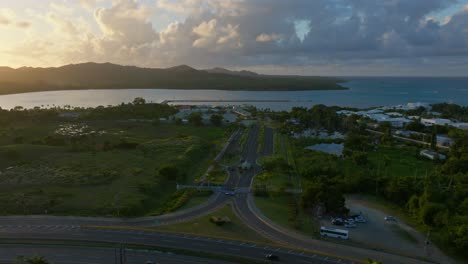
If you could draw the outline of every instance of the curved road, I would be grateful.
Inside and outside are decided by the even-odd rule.
[[[117,243],[124,241],[125,243],[151,245],[177,248],[262,259],[264,254],[273,252],[287,263],[356,263],[368,258],[378,259],[387,264],[395,263],[418,264],[426,262],[406,257],[355,247],[312,239],[276,225],[262,215],[255,206],[251,193],[239,193],[234,197],[218,193],[212,196],[208,202],[187,211],[162,216],[132,219],[116,218],[70,217],[36,216],[22,216],[0,217],[0,239],[48,239],[94,241]],[[296,251],[284,248],[265,246],[247,243],[202,237],[133,230],[92,229],[80,227],[86,225],[141,226],[151,226],[188,220],[210,212],[222,206],[229,200],[233,201],[236,214],[253,230],[277,243],[304,250],[304,252]],[[242,156],[253,165],[251,170],[243,174],[239,174],[229,171],[228,181],[238,187],[248,189],[254,176],[262,170],[255,162],[259,156],[257,151],[259,128],[255,125],[250,131]],[[266,128],[263,155],[270,154],[273,150],[273,132],[271,128]]]

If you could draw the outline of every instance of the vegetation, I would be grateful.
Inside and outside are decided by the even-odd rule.
[[[147,104],[137,98],[133,104],[125,104],[118,106],[73,110],[81,115],[76,118],[64,118],[59,115],[67,110],[60,109],[43,109],[0,111],[0,202],[4,205],[0,209],[0,214],[33,214],[131,216],[158,214],[175,210],[185,205],[195,193],[188,191],[175,191],[176,183],[190,183],[199,175],[203,174],[227,136],[222,128],[205,126],[180,126],[155,122],[160,117],[166,117],[178,111],[167,105]]]
[[[111,64],[84,63],[84,64],[69,65],[56,68],[21,68],[17,69],[3,68],[0,72],[0,94],[6,94],[55,90],[100,89],[120,89],[153,88],[176,89],[201,89],[234,90],[340,90],[347,89],[339,85],[340,80],[334,78],[301,76],[274,76],[251,74],[253,75],[217,73],[201,70],[197,70],[184,65],[166,69],[160,69],[140,68],[132,66],[123,66]]]
[[[257,152],[260,153],[262,153],[264,144],[265,129],[265,125],[262,125],[259,130],[258,143],[259,143],[258,146]]]
[[[155,227],[155,230],[189,234],[206,236],[231,239],[244,241],[269,242],[270,241],[252,231],[249,227],[245,226],[232,210],[231,206],[225,206],[225,207],[207,215],[191,221],[177,224]],[[229,223],[219,224],[212,223],[216,220],[223,220],[219,218],[229,219]]]
[[[432,111],[438,112],[441,113],[441,117],[443,118],[456,119],[461,121],[462,122],[468,122],[468,107],[466,106],[462,106],[454,104],[445,103],[441,103],[439,104],[433,104],[432,107]]]
[[[298,132],[310,128],[346,132],[347,136],[344,142],[343,158],[305,149],[305,147],[321,142],[326,143],[330,141],[313,138],[307,139],[292,139],[293,159],[302,180],[302,193],[300,197],[300,205],[299,216],[302,212],[311,215],[317,213],[317,208],[322,208],[325,213],[333,215],[346,213],[343,194],[371,194],[393,204],[410,217],[420,230],[426,232],[430,229],[431,239],[438,245],[457,255],[467,257],[465,248],[468,248],[468,214],[468,147],[468,132],[450,127],[437,127],[428,133],[434,134],[446,131],[455,142],[447,154],[447,161],[438,160],[432,161],[421,158],[419,154],[420,148],[410,144],[406,145],[391,139],[389,124],[381,124],[380,129],[384,135],[367,134],[364,123],[358,123],[355,117],[340,117],[333,114],[337,110],[333,107],[315,106],[310,109],[296,108],[290,113],[277,113],[271,116],[284,125],[279,129],[285,133]],[[288,211],[294,210],[295,204],[288,202],[289,194],[259,193],[264,197],[282,196],[282,200],[275,197],[274,202],[283,216],[271,214],[283,224]],[[444,104],[435,106],[434,111],[440,111],[447,118],[464,120],[460,115],[466,111],[458,106]],[[259,175],[258,184],[264,181],[268,184],[275,185],[275,181],[283,183],[279,164],[275,174],[265,168],[265,174]],[[262,205],[264,198],[258,197],[259,204],[268,210],[268,206]],[[299,120],[298,124],[286,121],[292,118]],[[277,138],[275,144],[276,152],[281,143]],[[410,124],[418,128],[419,124]]]
[[[49,264],[51,263],[44,258],[45,257],[40,256],[36,256],[30,257],[20,256],[15,263],[18,264]]]

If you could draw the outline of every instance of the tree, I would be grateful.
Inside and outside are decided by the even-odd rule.
[[[146,103],[146,100],[144,98],[140,97],[137,97],[133,100],[133,104],[136,105],[141,105]]]
[[[191,113],[188,117],[189,122],[190,122],[195,125],[197,126],[201,126],[202,124],[202,117],[200,113]]]
[[[178,125],[182,125],[182,119],[180,118],[176,118],[175,120],[175,124]]]
[[[181,175],[178,169],[175,165],[168,165],[164,167],[160,169],[159,169],[158,173],[162,181],[176,181],[180,180]]]
[[[212,124],[216,126],[220,126],[222,123],[223,118],[222,116],[217,114],[213,114],[212,116],[211,114],[210,120]]]

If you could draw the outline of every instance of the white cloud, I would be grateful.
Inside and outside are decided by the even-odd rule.
[[[262,33],[256,37],[256,41],[259,42],[267,42],[276,41],[280,39],[281,38],[280,35],[276,34],[268,34]]]

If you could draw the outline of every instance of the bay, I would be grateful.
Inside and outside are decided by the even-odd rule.
[[[143,97],[149,102],[162,102],[166,100],[206,100],[210,101],[227,100],[231,102],[199,102],[191,103],[183,102],[183,104],[199,104],[222,105],[250,104],[262,108],[269,108],[273,110],[289,110],[295,106],[311,107],[316,104],[334,105],[350,107],[363,108],[404,104],[412,102],[436,103],[445,102],[468,106],[468,78],[411,78],[383,77],[379,78],[363,77],[354,77],[342,84],[349,90],[297,91],[236,91],[214,90],[186,90],[164,89],[125,89],[52,91],[28,93],[5,95],[0,96],[0,108],[5,109],[10,109],[20,105],[25,108],[63,106],[67,105],[83,107],[91,107],[113,105],[130,102],[136,97]],[[258,100],[284,100],[288,102],[258,102]],[[244,102],[248,100],[257,100],[257,102]]]

